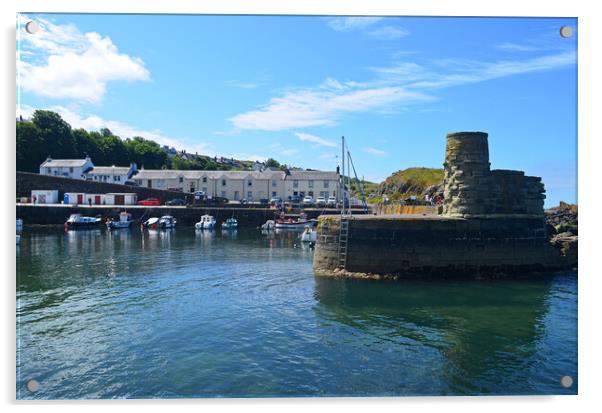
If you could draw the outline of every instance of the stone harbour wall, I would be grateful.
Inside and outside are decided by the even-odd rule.
[[[317,275],[382,275],[407,278],[438,277],[492,277],[525,275],[535,272],[572,268],[577,265],[576,255],[550,244],[544,220],[536,218],[493,218],[471,219],[416,216],[402,219],[395,217],[358,217],[350,220],[347,260],[343,273],[338,271],[338,256],[340,217],[319,217],[317,242],[314,257],[314,270]]]

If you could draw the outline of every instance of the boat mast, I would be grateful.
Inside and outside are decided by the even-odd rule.
[[[342,136],[341,141],[342,156],[341,157],[341,187],[340,191],[341,199],[341,214],[345,216],[345,198],[346,194],[345,187],[345,140],[344,136]]]

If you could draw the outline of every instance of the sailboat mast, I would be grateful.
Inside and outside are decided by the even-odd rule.
[[[342,205],[341,214],[344,215],[345,213],[345,198],[346,194],[345,181],[345,140],[344,136],[342,136],[341,145],[342,152],[341,161],[342,166],[341,171],[341,188],[340,192],[341,198],[341,207]]]

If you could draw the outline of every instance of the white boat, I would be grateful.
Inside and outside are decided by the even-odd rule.
[[[18,233],[22,232],[23,226],[23,220],[18,218],[16,220],[16,232]]]
[[[175,228],[177,221],[173,216],[166,215],[161,217],[156,225],[160,228]]]
[[[132,220],[132,215],[129,213],[125,212],[121,212],[119,215],[119,220],[117,221],[111,219],[107,220],[106,224],[108,229],[126,229],[130,227],[133,221]]]
[[[64,226],[66,230],[74,229],[97,228],[101,223],[101,219],[99,216],[95,217],[82,216],[81,214],[71,214],[67,221],[65,222]]]
[[[316,242],[317,236],[317,231],[313,229],[309,226],[306,226],[302,234],[301,235],[301,241],[304,242]]]
[[[225,230],[230,230],[237,229],[238,224],[236,219],[232,217],[233,218],[228,218],[224,223],[223,221],[221,228]]]
[[[267,231],[274,230],[275,228],[275,221],[273,220],[267,220],[261,227],[261,229]]]
[[[152,229],[156,229],[158,225],[159,220],[160,219],[156,217],[152,217],[149,219],[140,225],[144,228],[145,227]]]
[[[214,229],[216,224],[216,221],[214,217],[210,215],[203,215],[200,221],[195,224],[195,228],[200,230],[207,229]]]

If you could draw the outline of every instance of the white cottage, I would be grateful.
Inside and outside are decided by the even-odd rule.
[[[85,173],[91,170],[94,166],[89,156],[83,159],[53,159],[49,156],[40,166],[40,175],[45,175],[65,177],[76,179],[85,179]]]

